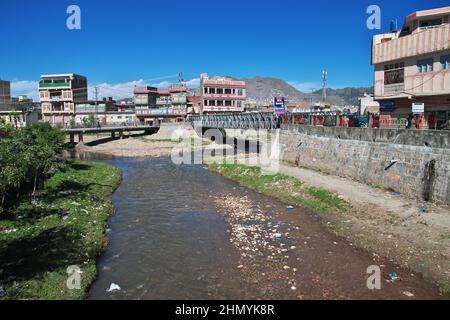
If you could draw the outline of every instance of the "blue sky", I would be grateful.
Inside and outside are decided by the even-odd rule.
[[[304,91],[320,87],[321,69],[328,69],[330,87],[361,86],[371,86],[373,79],[373,69],[370,65],[371,37],[380,31],[366,29],[367,7],[372,4],[380,5],[382,17],[382,31],[387,31],[391,19],[398,18],[401,25],[405,16],[414,11],[449,5],[447,1],[436,0],[386,1],[344,0],[340,1],[322,0],[311,1],[289,0],[264,0],[188,1],[172,0],[168,1],[134,0],[121,1],[93,0],[16,0],[0,2],[0,29],[2,33],[2,43],[0,57],[0,78],[13,81],[13,94],[32,93],[41,74],[74,72],[87,76],[90,85],[99,84],[104,88],[103,95],[123,96],[133,85],[147,83],[162,86],[177,80],[175,76],[180,70],[191,84],[196,85],[200,72],[238,77],[268,76],[284,79]],[[70,30],[66,29],[67,7],[76,3],[81,9],[81,30]]]

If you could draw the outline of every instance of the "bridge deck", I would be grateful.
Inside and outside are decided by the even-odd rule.
[[[91,133],[100,133],[105,132],[109,133],[116,132],[123,132],[128,131],[126,132],[135,131],[143,131],[147,130],[156,129],[160,127],[152,126],[118,126],[116,127],[112,126],[110,127],[105,127],[79,128],[63,129],[63,131],[69,134]]]

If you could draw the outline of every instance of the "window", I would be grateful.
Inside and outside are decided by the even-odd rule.
[[[440,18],[438,19],[428,20],[420,21],[420,28],[424,29],[429,28],[435,27],[441,25],[442,23],[442,19]]]
[[[450,54],[442,56],[441,57],[441,67],[443,70],[448,69],[450,69]]]
[[[215,94],[216,93],[216,89],[214,88],[210,88],[209,91],[210,94]]]
[[[417,67],[418,73],[422,73],[431,72],[433,71],[433,58],[428,58],[430,59],[425,59],[417,61]]]
[[[231,89],[225,89],[225,94],[231,94]]]
[[[204,106],[208,106],[208,100],[204,100]]]
[[[385,65],[385,68],[383,69],[388,70],[399,69],[404,68],[404,62],[400,62],[402,63],[397,63],[393,64]]]
[[[218,88],[217,90],[217,94],[223,94],[223,89],[222,88]]]
[[[400,62],[400,63],[385,65],[384,70],[385,68],[384,83],[385,85],[398,84],[403,83],[404,81],[404,62]]]
[[[208,88],[204,88],[204,93],[207,94],[208,94]]]
[[[231,100],[226,100],[225,102],[225,106],[232,106]]]
[[[224,101],[221,100],[217,101],[217,106],[223,106],[223,102]]]

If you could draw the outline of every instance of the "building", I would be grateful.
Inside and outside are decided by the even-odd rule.
[[[414,12],[407,17],[401,30],[373,36],[372,49],[372,63],[375,69],[374,86],[375,100],[380,102],[380,126],[385,128],[394,127],[405,127],[409,119],[413,119],[413,102],[416,106],[423,104],[424,110],[416,109],[414,114],[416,128],[421,129],[427,128],[434,129],[450,129],[450,7],[434,9]]]
[[[0,80],[0,111],[2,110],[4,111],[9,109],[10,108],[11,98],[11,94],[10,81],[2,80]]]
[[[6,124],[10,124],[16,127],[24,127],[38,122],[39,118],[39,114],[38,110],[33,108],[34,109],[27,109],[9,110],[5,111],[0,110],[0,122]]]
[[[228,78],[216,76],[210,78],[206,73],[200,75],[200,84],[202,109],[202,113],[213,113],[236,112],[243,112],[246,100],[246,85],[245,81],[239,81]]]
[[[145,87],[135,87],[133,92],[134,96],[135,112],[139,120],[142,124],[149,123],[153,121],[152,115],[157,107],[157,99],[159,95],[156,87],[147,86]]]
[[[88,90],[86,77],[75,74],[52,74],[50,75],[42,75],[39,84],[39,96],[41,103],[43,121],[49,122],[56,125],[66,125],[70,120],[74,118],[75,112],[75,104],[88,101]]]
[[[187,115],[193,115],[200,114],[201,110],[201,97],[199,96],[188,96],[187,99]]]
[[[172,85],[169,89],[160,91],[153,87],[137,88],[134,89],[136,114],[141,124],[145,124],[156,125],[162,122],[178,122],[186,120],[187,110],[187,99],[189,90],[185,85]]]
[[[379,102],[375,101],[373,95],[365,93],[363,97],[361,97],[358,99],[360,102],[359,111],[358,111],[360,115],[363,115],[368,113],[373,114],[378,114],[380,110],[380,106]]]
[[[182,84],[172,85],[169,90],[171,101],[172,116],[173,120],[177,122],[184,121],[186,118],[187,112],[188,94],[188,90],[189,90],[186,86]]]

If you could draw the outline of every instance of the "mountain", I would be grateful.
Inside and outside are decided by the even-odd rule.
[[[271,104],[275,96],[282,96],[286,98],[286,100],[291,102],[308,100],[309,95],[301,92],[295,88],[284,81],[279,79],[267,77],[257,77],[248,79],[249,78],[239,79],[246,82],[247,86],[247,97],[250,99],[255,101],[259,104]]]
[[[252,100],[259,105],[272,105],[273,97],[278,96],[284,96],[288,102],[296,102],[307,101],[318,102],[322,101],[322,90],[318,90],[312,93],[305,93],[300,91],[283,80],[269,77],[255,77],[253,78],[233,79],[246,81],[247,87],[247,99]],[[373,87],[362,87],[358,88],[350,87],[340,89],[335,89],[327,88],[327,101],[334,105],[359,105],[358,98],[364,96],[364,93],[373,93]],[[200,94],[199,87],[191,90],[195,94]]]
[[[373,87],[348,87],[340,89],[330,89],[332,88],[327,89],[327,100],[332,104],[338,105],[342,105],[342,101],[347,105],[359,105],[359,101],[358,98],[364,96],[365,93],[369,94],[373,94]],[[322,90],[318,90],[313,93],[321,98],[322,95]]]

